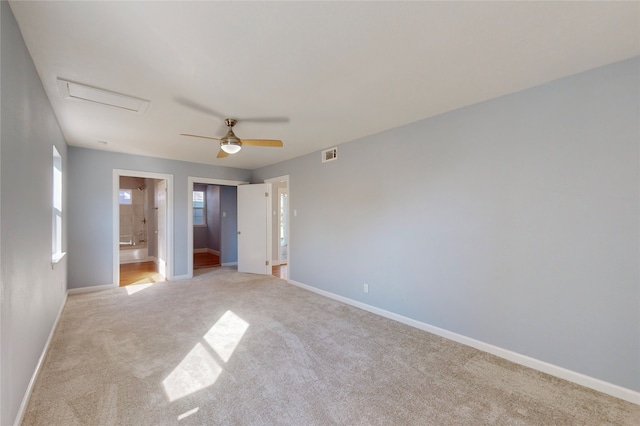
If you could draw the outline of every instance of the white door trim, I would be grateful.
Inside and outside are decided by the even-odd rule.
[[[193,197],[193,185],[196,183],[226,186],[235,186],[250,183],[246,181],[226,180],[221,179],[197,177],[193,176],[188,176],[187,197],[187,207],[188,205],[187,217],[187,276],[183,278],[193,278]]]
[[[114,286],[119,286],[120,277],[119,248],[119,232],[120,226],[119,219],[120,215],[119,194],[120,176],[127,176],[163,180],[167,181],[166,217],[166,250],[167,256],[166,275],[166,279],[170,280],[174,278],[174,244],[173,240],[174,232],[174,209],[173,205],[174,195],[174,176],[169,174],[120,169],[113,169],[113,192],[112,196],[113,214],[113,240],[112,244],[113,248],[113,276]]]

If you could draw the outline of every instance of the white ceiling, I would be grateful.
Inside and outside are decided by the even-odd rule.
[[[640,54],[640,2],[58,2],[12,1],[11,6],[69,145],[218,165],[254,169],[465,106]],[[151,105],[143,115],[61,97],[56,83],[57,77],[149,100]],[[239,154],[216,160],[217,142],[178,136],[181,132],[223,137],[222,120],[215,115],[239,118],[235,131],[239,138],[282,139],[285,148],[245,147]],[[248,117],[286,117],[289,122],[271,123],[241,122]]]

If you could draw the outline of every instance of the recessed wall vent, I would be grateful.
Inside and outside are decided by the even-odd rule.
[[[325,162],[332,161],[337,159],[337,147],[335,147],[322,151],[322,160],[323,164]]]
[[[59,79],[57,81],[61,96],[66,99],[86,101],[113,107],[142,114],[145,112],[150,103],[149,101],[129,96],[72,82]]]

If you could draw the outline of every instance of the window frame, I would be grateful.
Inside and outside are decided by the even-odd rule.
[[[64,227],[63,220],[63,169],[62,158],[54,144],[53,148],[52,165],[52,257],[51,259],[52,267],[59,262],[66,254],[63,250],[63,231]]]
[[[194,189],[192,192],[192,213],[193,227],[207,227],[207,213],[206,190],[198,190]],[[203,207],[196,207],[194,198],[196,193],[202,193],[202,201]],[[196,223],[196,211],[202,211],[202,223]]]
[[[132,189],[126,188],[119,188],[119,204],[122,205],[132,205],[133,199],[133,193]],[[123,202],[123,198],[122,196],[123,192],[125,192],[129,194],[129,202]]]

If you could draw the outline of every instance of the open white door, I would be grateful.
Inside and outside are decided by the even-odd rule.
[[[157,219],[156,223],[157,229],[156,231],[157,235],[157,247],[158,269],[159,274],[166,278],[167,275],[166,266],[167,255],[166,250],[166,211],[167,189],[166,180],[159,180],[156,184],[156,193]]]
[[[237,189],[238,229],[238,271],[250,273],[271,275],[270,261],[271,257],[271,223],[270,208],[271,186],[270,182],[265,184],[239,185]]]

